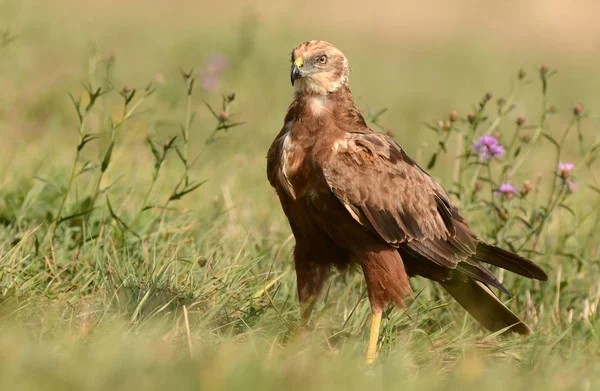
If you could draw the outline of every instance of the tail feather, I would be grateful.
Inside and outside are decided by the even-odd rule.
[[[471,259],[493,265],[532,279],[537,279],[543,281],[547,281],[548,277],[546,273],[537,265],[531,261],[520,256],[495,246],[480,242],[477,247],[476,253]]]
[[[487,285],[461,273],[454,273],[451,279],[442,282],[442,286],[448,291],[465,310],[482,325],[489,330],[495,332],[510,327],[507,331],[524,335],[530,335],[532,331],[520,318],[507,308],[489,288]]]

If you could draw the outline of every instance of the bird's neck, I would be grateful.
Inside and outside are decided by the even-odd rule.
[[[332,91],[328,91],[324,88],[320,89],[306,89],[300,88],[295,90],[294,100],[300,103],[308,100],[312,98],[318,98],[330,100],[335,101],[342,99],[349,100],[354,103],[352,94],[347,84],[344,84]]]
[[[314,121],[318,123],[323,124],[330,121],[334,123],[336,128],[346,131],[358,131],[369,130],[358,108],[355,103],[351,92],[347,85],[344,85],[335,91],[325,94],[317,94],[311,93],[297,94],[295,98],[296,114],[295,121]],[[314,129],[315,131],[322,129]],[[318,127],[323,129],[323,126]]]

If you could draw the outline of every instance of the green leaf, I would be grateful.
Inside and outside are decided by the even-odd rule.
[[[70,92],[68,95],[70,98],[76,110],[80,125],[83,121],[83,117],[81,113],[81,99],[76,100],[72,94]]]
[[[110,144],[106,152],[102,162],[101,165],[101,172],[105,172],[110,162],[114,146],[114,139]]]
[[[521,150],[521,146],[519,146],[515,151],[514,156],[515,158],[518,157],[519,153],[520,155]]]
[[[148,143],[154,156],[156,161],[160,161],[161,157],[161,156],[158,150],[151,139],[148,136],[147,141]]]
[[[531,229],[532,227],[532,226],[528,221],[523,218],[519,216],[516,216],[515,219],[520,222],[524,224],[527,227]]]
[[[99,138],[99,136],[94,134],[85,134],[82,138],[80,143],[77,148],[80,152],[86,144],[94,140]]]
[[[560,145],[558,143],[552,136],[545,132],[542,132],[541,135],[552,143],[559,149],[560,149]]]
[[[446,146],[444,141],[439,141],[438,144],[443,152],[447,153],[447,151]]]
[[[566,205],[561,203],[558,206],[566,210],[572,214],[572,216],[576,218],[577,217],[575,211],[571,208]]]
[[[440,131],[438,127],[432,124],[426,122],[422,122],[424,126],[425,126],[429,129],[432,130],[438,134],[440,133]]]
[[[173,144],[175,141],[177,137],[178,136],[174,136],[166,142],[164,146],[164,149],[165,155],[167,151],[172,148]],[[163,157],[164,159],[164,154]]]
[[[193,92],[194,85],[196,78],[194,77],[195,78],[191,78],[191,79],[188,86],[188,91],[187,89],[188,96],[191,96]]]
[[[65,221],[76,218],[81,216],[86,215],[90,213],[94,210],[98,208],[95,207],[91,209],[90,209],[80,212],[64,217],[59,220],[57,224],[59,224]]]
[[[97,87],[99,88],[95,91],[94,92],[90,85],[86,89],[88,93],[89,97],[89,102],[85,109],[86,113],[90,111],[93,107],[97,99],[103,94],[102,90],[101,92],[102,87]]]
[[[195,190],[206,182],[207,181],[203,181],[201,182],[186,188],[180,192],[177,192],[173,193],[169,199],[169,201],[174,200],[178,200],[180,199],[187,194]]]
[[[129,105],[129,104],[135,95],[136,93],[136,89],[133,89],[129,95],[124,96],[125,102],[125,106]]]
[[[178,147],[175,147],[175,149],[176,153],[184,165],[185,166],[187,167],[187,161]]]
[[[435,166],[437,159],[438,154],[437,152],[433,154],[427,166],[427,169],[431,169]]]
[[[120,218],[118,217],[114,211],[110,202],[109,198],[107,196],[107,205],[109,209],[109,212],[111,216],[124,231],[129,231],[137,237],[139,238],[139,235],[130,229],[128,225]]]
[[[232,123],[226,124],[224,123],[218,126],[217,129],[218,130],[228,129],[234,127],[241,125],[242,125],[246,122],[234,122],[236,123]]]
[[[597,187],[593,185],[589,184],[587,186],[594,191],[599,194],[600,194],[600,188]]]
[[[86,161],[82,167],[77,174],[77,176],[78,176],[86,172],[91,171],[94,167],[94,166],[90,161]]]
[[[388,111],[388,108],[384,108],[380,110],[377,113],[373,114],[370,115],[370,121],[373,122],[377,122],[382,115]]]
[[[216,119],[219,119],[219,116],[210,105],[209,103],[205,101],[206,102],[204,102],[207,107],[212,114]]]

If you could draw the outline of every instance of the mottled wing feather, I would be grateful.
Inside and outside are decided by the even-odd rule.
[[[404,244],[420,255],[441,265],[452,268],[458,263],[474,253],[477,245],[476,239],[450,202],[447,194],[442,187],[413,161],[405,153],[392,139],[380,133],[347,133],[345,142],[339,144],[336,151],[323,169],[326,180],[331,190],[344,204],[354,218],[363,225],[373,231],[389,244],[396,246]]]

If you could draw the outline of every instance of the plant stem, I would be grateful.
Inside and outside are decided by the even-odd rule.
[[[56,233],[60,219],[61,219],[62,213],[66,204],[66,201],[71,190],[76,174],[76,170],[80,155],[81,149],[80,147],[83,140],[83,133],[87,116],[83,116],[78,130],[79,134],[79,142],[77,148],[76,154],[74,159],[66,190],[62,197],[60,205],[56,217],[55,215],[53,226],[51,231],[51,239],[53,239]]]
[[[562,146],[566,140],[567,137],[575,121],[575,118],[573,118],[565,130],[556,149],[556,155],[553,169],[556,170],[559,164],[562,150]],[[548,200],[547,205],[547,210],[548,210],[552,202],[554,195],[555,187],[556,189],[557,178],[553,178],[552,183],[551,189]]]
[[[117,141],[116,139],[122,126],[133,114],[137,108],[143,101],[146,98],[143,95],[131,108],[130,110],[127,110],[127,105],[124,106],[123,113],[121,118],[119,122],[111,128],[111,143],[110,145]],[[100,188],[105,171],[100,171],[99,175],[95,184],[94,189],[93,195],[90,204],[89,209],[92,210],[98,197],[100,192]],[[105,150],[105,155],[107,152]]]

